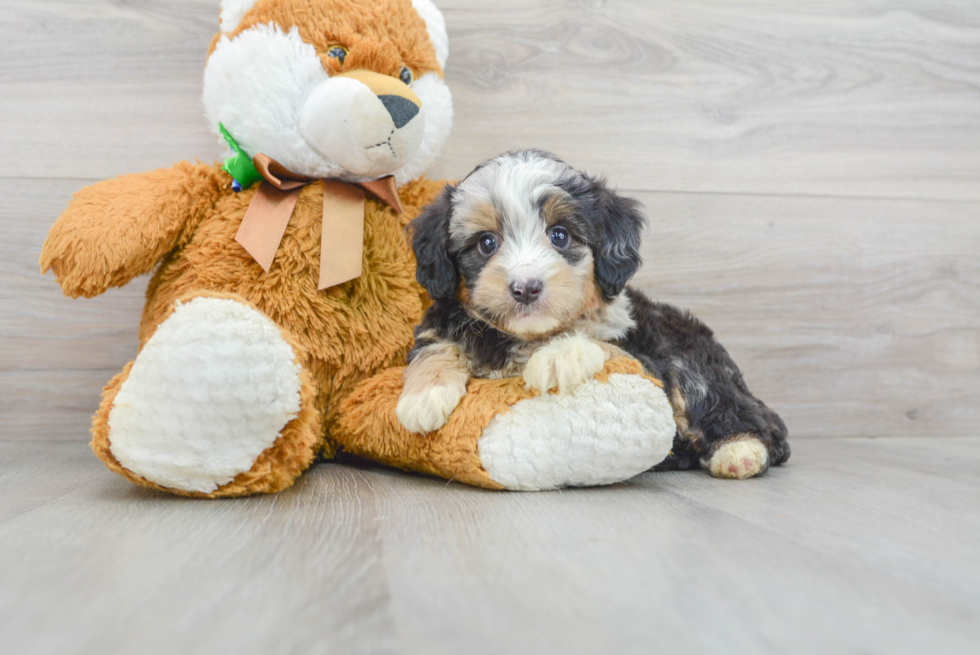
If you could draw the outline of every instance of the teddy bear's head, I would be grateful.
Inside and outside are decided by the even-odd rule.
[[[443,16],[430,0],[221,0],[221,32],[214,38],[205,71],[204,101],[207,120],[216,135],[221,124],[249,156],[262,152],[296,173],[312,177],[363,181],[393,174],[399,184],[418,177],[435,161],[448,135],[452,121],[451,95],[442,77],[449,47]]]

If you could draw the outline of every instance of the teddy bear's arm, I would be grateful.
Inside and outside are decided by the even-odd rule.
[[[212,208],[229,181],[218,168],[198,163],[181,162],[172,168],[125,176],[91,185],[75,194],[68,207],[51,228],[42,250],[40,261],[42,273],[53,269],[65,294],[72,297],[99,295],[111,286],[122,286],[136,276],[149,272],[164,255],[181,244],[197,224]]]

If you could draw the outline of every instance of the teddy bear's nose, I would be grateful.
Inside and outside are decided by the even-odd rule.
[[[377,96],[391,117],[396,128],[401,128],[414,118],[419,113],[419,106],[407,98],[398,95],[386,94]]]

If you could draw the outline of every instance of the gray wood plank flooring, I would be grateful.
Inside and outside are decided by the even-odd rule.
[[[339,653],[614,653],[975,653],[980,645],[980,481],[980,438],[800,440],[790,463],[761,479],[738,483],[715,480],[701,472],[646,474],[616,487],[547,493],[494,493],[392,471],[318,464],[293,488],[277,496],[210,502],[179,499],[139,489],[104,469],[81,443],[0,442],[0,653],[326,652]]]

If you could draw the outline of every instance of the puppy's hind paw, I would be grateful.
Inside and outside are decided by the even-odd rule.
[[[710,474],[717,478],[744,479],[760,475],[768,469],[768,452],[764,444],[755,436],[747,435],[737,436],[730,441],[719,446],[706,465]]]
[[[414,392],[401,394],[396,409],[396,415],[404,427],[411,432],[424,434],[438,429],[444,426],[453,411],[466,391],[465,387],[440,384]]]
[[[562,394],[576,388],[591,378],[602,369],[610,354],[598,344],[584,336],[575,335],[557,339],[536,351],[529,359],[524,372],[524,379],[527,387],[539,390],[544,393],[556,386]]]

